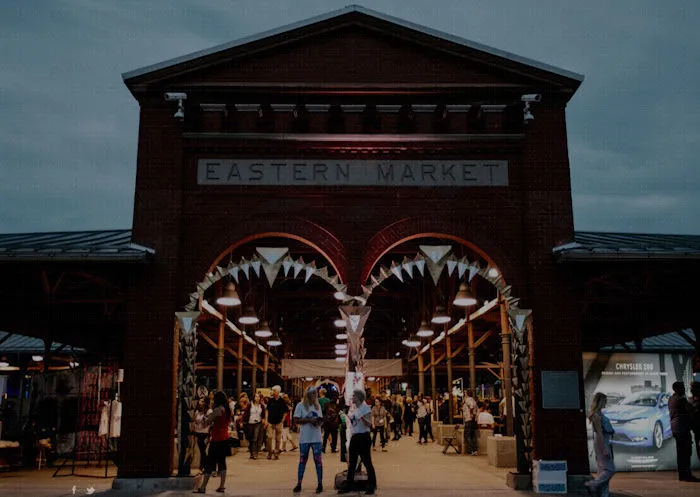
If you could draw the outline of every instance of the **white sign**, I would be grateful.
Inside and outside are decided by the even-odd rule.
[[[199,159],[198,164],[197,181],[201,185],[333,186],[399,186],[432,187],[508,186],[508,162],[503,160],[351,160],[311,159],[307,160],[289,159]]]

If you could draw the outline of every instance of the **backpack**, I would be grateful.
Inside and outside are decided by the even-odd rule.
[[[339,424],[339,416],[337,411],[335,407],[327,406],[326,412],[324,416],[324,426],[329,429],[337,429]]]

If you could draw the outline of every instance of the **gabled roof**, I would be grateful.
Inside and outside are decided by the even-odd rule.
[[[633,341],[623,343],[610,346],[602,347],[600,351],[609,352],[686,352],[690,353],[694,352],[695,348],[693,344],[696,340],[696,335],[692,329],[688,329],[649,337],[643,339],[637,343]]]
[[[645,260],[652,259],[665,260],[688,259],[700,259],[700,235],[692,235],[634,234],[628,233],[583,232],[575,232],[573,241],[554,248],[553,253],[558,262],[596,261],[613,260]]]
[[[494,48],[453,35],[417,24],[356,5],[352,5],[341,9],[276,28],[230,42],[123,73],[122,76],[128,87],[130,80],[151,74],[178,65],[195,65],[211,56],[233,49],[298,30],[302,30],[311,26],[342,18],[351,15],[369,20],[379,21],[388,24],[404,28],[415,33],[430,36],[469,49],[543,71],[572,80],[576,87],[583,81],[584,77],[579,74],[505,51]]]
[[[155,254],[155,250],[132,243],[131,230],[102,230],[100,231],[0,234],[0,262],[15,261],[70,261],[83,262],[88,261],[115,262],[119,261],[130,262],[146,261]]]

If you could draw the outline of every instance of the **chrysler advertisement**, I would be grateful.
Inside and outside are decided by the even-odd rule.
[[[656,353],[584,353],[583,357],[586,406],[590,406],[590,401],[596,392],[607,394],[608,404],[604,410],[615,431],[612,442],[615,461],[618,471],[676,470],[676,456],[675,443],[671,431],[668,401],[672,393],[672,383],[683,380],[688,391],[692,380],[691,357],[684,354]],[[589,458],[591,468],[596,468],[591,427],[587,422]],[[694,468],[700,467],[700,462],[694,453],[692,463]]]

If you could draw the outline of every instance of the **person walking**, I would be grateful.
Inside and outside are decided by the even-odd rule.
[[[331,452],[333,453],[337,452],[339,419],[338,408],[336,402],[332,401],[326,405],[323,424],[323,434],[322,453],[326,452],[327,443],[329,438],[331,439]]]
[[[376,397],[374,406],[371,410],[372,422],[372,431],[373,435],[372,444],[372,448],[374,451],[376,444],[377,434],[380,434],[381,451],[386,451],[386,439],[385,428],[387,412],[380,399]]]
[[[392,423],[392,408],[393,402],[385,390],[381,394],[381,402],[385,409],[387,414],[384,428],[385,432],[385,439],[388,445],[392,429],[391,425]]]
[[[596,392],[593,397],[589,413],[589,419],[593,428],[593,439],[596,463],[597,463],[597,474],[595,479],[585,482],[584,485],[589,492],[600,497],[609,497],[609,483],[616,470],[611,442],[614,432],[612,425],[607,417],[602,411],[605,407],[607,403],[607,397],[604,393]]]
[[[340,462],[347,462],[347,413],[348,409],[344,402],[340,405],[339,413],[339,417],[340,425],[339,423],[340,441]]]
[[[193,491],[196,493],[205,493],[207,485],[212,473],[217,469],[220,479],[220,484],[216,491],[221,493],[225,492],[226,470],[227,472],[226,459],[230,453],[229,436],[228,430],[231,419],[231,413],[227,398],[224,392],[218,391],[214,396],[212,413],[206,417],[206,424],[212,424],[209,450],[204,477],[200,486]]]
[[[690,403],[692,408],[691,413],[691,422],[697,456],[700,458],[700,382],[693,382],[690,389],[691,395]]]
[[[288,409],[286,401],[280,397],[281,388],[278,384],[272,387],[272,396],[268,401],[266,408],[268,460],[273,459],[278,460],[281,452],[283,423],[284,417]]]
[[[401,438],[401,431],[403,412],[402,405],[399,397],[393,399],[391,410],[392,418],[392,423],[394,434],[394,436],[392,440],[397,441]]]
[[[694,482],[700,482],[700,480],[692,475],[690,463],[692,452],[691,421],[691,407],[685,395],[685,386],[683,382],[678,381],[673,383],[672,388],[674,393],[669,400],[668,405],[671,421],[671,430],[676,443],[676,447],[678,474],[679,481]]]
[[[426,425],[427,409],[425,403],[423,399],[422,394],[419,394],[415,402],[416,406],[416,417],[418,422],[419,432],[419,437],[418,444],[425,443],[427,444],[427,432]]]
[[[261,432],[266,414],[264,405],[262,402],[262,394],[256,393],[253,397],[252,403],[248,404],[243,416],[243,420],[247,427],[247,431],[249,443],[249,447],[250,459],[257,459],[261,441]]]
[[[203,397],[198,399],[197,409],[194,416],[194,427],[195,435],[199,452],[200,462],[200,471],[204,474],[207,464],[207,440],[209,437],[210,426],[206,421],[208,413],[209,414],[213,411],[208,408],[208,398]]]
[[[412,437],[413,433],[413,426],[415,419],[415,406],[411,397],[406,397],[404,404],[403,414],[404,430],[404,435]]]
[[[462,407],[463,413],[465,445],[466,453],[474,456],[478,455],[477,434],[477,415],[478,407],[471,390],[467,390]]]
[[[352,434],[349,449],[349,463],[347,477],[345,484],[338,491],[338,493],[345,493],[349,492],[353,489],[355,472],[357,467],[359,458],[366,469],[368,480],[367,486],[365,494],[371,495],[375,493],[376,485],[376,475],[371,458],[371,449],[370,430],[372,426],[372,415],[371,410],[365,402],[365,392],[358,389],[353,392],[352,398],[354,409],[350,413],[348,417],[352,427]]]
[[[292,424],[291,401],[289,397],[285,394],[283,394],[282,397],[285,401],[287,409],[284,415],[282,426],[282,452],[286,452],[288,442],[291,446],[290,452],[298,449],[298,445],[294,441],[292,436],[290,432]]]
[[[426,433],[430,438],[431,442],[434,442],[434,437],[432,429],[432,424],[433,408],[430,397],[426,397],[424,400],[427,412],[426,420]]]
[[[292,491],[296,493],[301,492],[302,486],[302,482],[309,453],[312,450],[317,476],[318,484],[315,492],[320,494],[323,490],[322,481],[323,474],[322,461],[322,443],[321,426],[323,422],[322,408],[318,400],[318,394],[314,386],[310,386],[306,391],[303,401],[297,404],[294,413],[294,420],[300,427],[299,443],[300,453],[297,484]]]

